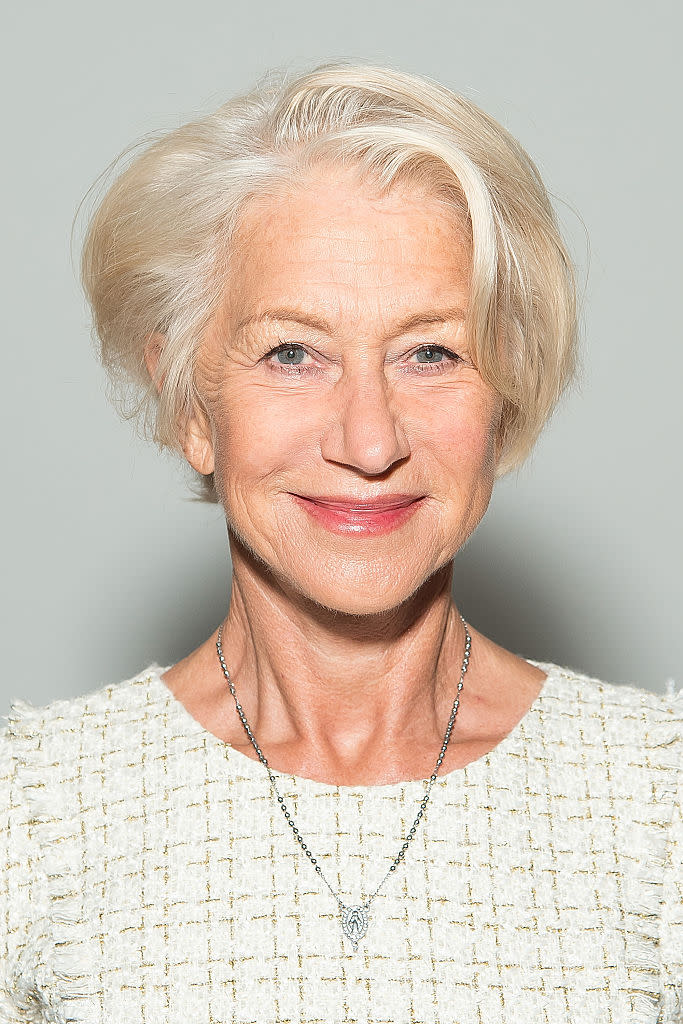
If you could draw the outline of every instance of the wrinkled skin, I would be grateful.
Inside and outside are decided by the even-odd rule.
[[[200,346],[196,382],[203,402],[184,439],[185,457],[200,473],[214,472],[229,531],[234,577],[223,647],[251,725],[272,766],[323,781],[370,784],[426,776],[433,767],[459,679],[465,632],[450,594],[453,559],[486,512],[494,484],[501,400],[473,365],[463,321],[469,299],[470,249],[465,228],[441,201],[403,186],[380,198],[349,175],[320,173],[302,190],[249,208],[240,229],[222,306]],[[473,630],[472,657],[455,735],[443,770],[463,764],[494,746],[516,723],[537,694],[545,674]],[[214,635],[165,675],[165,682],[205,726],[253,757],[217,663]],[[422,498],[416,512],[397,528],[379,535],[331,531],[312,517],[292,495],[367,498],[399,492]]]

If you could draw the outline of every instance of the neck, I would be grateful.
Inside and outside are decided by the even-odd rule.
[[[465,630],[451,597],[452,563],[447,565],[400,607],[378,615],[351,616],[319,607],[301,595],[287,591],[240,548],[233,545],[233,592],[222,640],[223,652],[240,702],[256,738],[271,763],[295,764],[297,773],[314,777],[356,776],[361,765],[369,772],[402,778],[410,769],[405,760],[424,750],[418,773],[427,767],[431,773],[456,692],[465,645]],[[249,744],[238,720],[236,747]]]

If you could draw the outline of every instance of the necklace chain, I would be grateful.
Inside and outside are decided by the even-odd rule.
[[[337,903],[342,916],[342,928],[345,936],[351,940],[355,952],[359,941],[366,933],[369,917],[369,907],[389,877],[402,862],[426,809],[432,789],[445,755],[459,706],[460,696],[470,657],[471,637],[465,620],[460,614],[465,630],[465,649],[457,691],[440,751],[433,771],[427,783],[426,791],[414,821],[398,853],[374,892],[360,906],[346,906],[327,880],[319,864],[301,835],[278,789],[274,775],[250,727],[238,698],[228,669],[224,659],[221,641],[223,625],[219,627],[216,646],[221,667],[236,705],[237,712],[247,735],[260,761],[266,769],[275,798],[294,836],[317,873]]]

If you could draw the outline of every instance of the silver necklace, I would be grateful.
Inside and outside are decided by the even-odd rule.
[[[308,859],[338,904],[343,935],[351,942],[354,953],[367,931],[370,919],[369,910],[370,906],[389,876],[401,863],[425,812],[432,788],[444,758],[459,705],[460,694],[469,662],[471,638],[465,619],[459,615],[465,628],[466,642],[459,683],[441,749],[415,819],[397,855],[383,878],[371,896],[359,905],[346,905],[324,876],[321,867],[302,837],[281,796],[271,769],[254,736],[235,693],[235,689],[223,656],[221,641],[223,625],[219,627],[216,646],[221,667],[235,702],[237,712],[247,735],[260,761],[267,770],[273,792],[291,830]]]

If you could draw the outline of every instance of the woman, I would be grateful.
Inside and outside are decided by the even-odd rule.
[[[575,370],[576,322],[573,275],[545,189],[530,158],[507,132],[472,103],[427,80],[381,68],[333,63],[292,79],[270,77],[254,91],[150,144],[114,182],[90,221],[82,270],[104,361],[114,379],[138,385],[136,407],[158,443],[183,453],[207,499],[225,510],[233,572],[228,615],[205,642],[174,666],[150,665],[133,678],[42,709],[16,702],[2,744],[6,823],[0,1016],[6,1021],[313,1022],[680,1021],[683,996],[680,775],[683,699],[612,684],[506,651],[462,619],[451,594],[454,558],[486,512],[495,480],[523,461]]]

